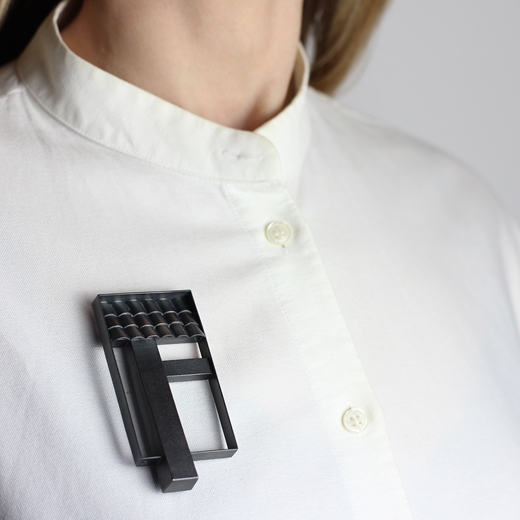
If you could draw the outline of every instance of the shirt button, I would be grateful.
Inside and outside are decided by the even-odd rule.
[[[274,245],[283,247],[291,241],[293,234],[292,229],[290,225],[284,222],[277,221],[273,221],[266,225],[265,234],[268,241]]]
[[[352,433],[359,433],[363,431],[366,427],[368,422],[367,417],[364,411],[360,409],[355,408],[351,408],[346,410],[342,418],[342,424],[346,430]]]

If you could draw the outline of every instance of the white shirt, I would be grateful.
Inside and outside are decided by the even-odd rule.
[[[401,133],[344,108],[306,85],[308,67],[302,51],[295,70],[301,87],[289,107],[254,133],[223,127],[182,110],[81,60],[64,47],[55,24],[59,10],[46,21],[19,61],[0,71],[0,225],[0,345],[0,512],[4,520],[109,519],[312,519],[407,520],[518,519],[520,515],[520,234],[477,179],[457,162]],[[149,469],[134,467],[104,355],[92,323],[91,302],[98,293],[191,289],[204,325],[239,446],[234,458],[196,462],[200,480],[190,492],[162,494]],[[203,449],[214,441],[195,401],[181,414],[192,449]],[[284,222],[294,237],[283,247],[269,241],[264,230],[270,222]],[[346,429],[341,420],[348,409],[362,409],[367,425],[359,434]]]

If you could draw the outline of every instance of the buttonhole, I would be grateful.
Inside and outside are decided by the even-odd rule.
[[[257,161],[261,160],[262,156],[261,154],[257,154],[237,153],[226,149],[220,150],[220,155],[226,159],[229,159],[239,161]]]

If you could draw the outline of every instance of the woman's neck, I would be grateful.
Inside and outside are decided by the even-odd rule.
[[[291,95],[291,79],[300,31],[302,0],[146,0],[86,0],[77,16],[62,32],[63,39],[72,51],[98,67],[153,94],[205,118],[223,125],[239,129],[253,130],[280,112]]]

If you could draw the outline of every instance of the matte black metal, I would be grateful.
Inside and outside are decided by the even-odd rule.
[[[97,296],[93,303],[95,316],[134,460],[137,466],[154,465],[163,492],[190,490],[198,479],[193,461],[199,460],[231,457],[238,448],[202,324],[190,290],[165,292],[112,294]],[[191,452],[188,445],[169,385],[170,382],[194,381],[208,379],[226,446],[221,449]],[[202,357],[198,358],[162,361],[157,342],[162,344],[197,343]],[[119,349],[123,356],[116,356],[114,349]]]
[[[170,389],[168,381],[155,339],[145,340],[132,341],[131,345],[135,362],[134,384],[141,386],[139,394],[140,395],[139,406],[142,416],[145,420],[147,436],[153,443],[151,447],[155,453],[159,454],[163,457],[156,467],[161,487],[165,491],[178,491],[192,489],[198,477]]]
[[[166,361],[163,362],[164,369],[169,382],[201,380],[208,379],[214,374],[209,359],[205,358],[197,358],[193,359],[185,359]]]

